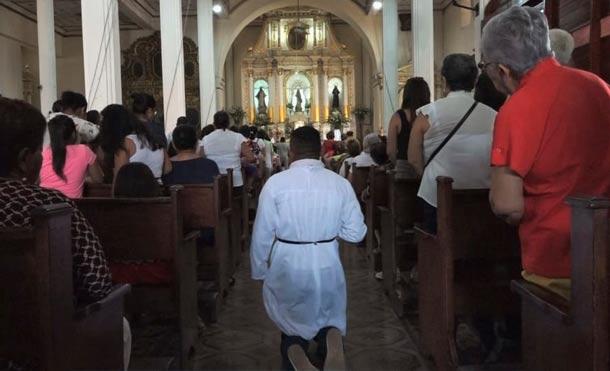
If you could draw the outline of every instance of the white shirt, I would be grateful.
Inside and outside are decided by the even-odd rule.
[[[79,143],[87,143],[91,142],[96,139],[99,134],[99,130],[98,126],[88,121],[82,119],[76,116],[68,115],[60,112],[58,113],[51,113],[48,118],[48,121],[60,115],[64,115],[70,117],[74,122],[77,134],[79,139]],[[50,144],[50,137],[47,129],[45,132],[44,141],[45,146]]]
[[[216,129],[216,130],[203,138],[203,148],[206,157],[216,162],[221,174],[226,174],[228,169],[233,169],[233,186],[238,187],[243,186],[243,180],[241,170],[241,144],[247,141],[243,135],[229,130]]]
[[[262,190],[254,226],[251,247],[252,279],[264,280],[263,291],[264,302],[268,314],[282,332],[288,335],[311,339],[324,327],[333,326],[346,334],[346,290],[344,274],[339,255],[337,240],[325,243],[302,245],[289,244],[276,241],[276,237],[286,240],[301,242],[326,240],[338,237],[348,242],[357,243],[365,237],[366,227],[362,213],[351,184],[337,174],[325,168],[320,160],[300,160],[291,164],[289,169],[271,177]]]
[[[370,154],[370,153],[362,151],[358,156],[357,156],[353,158],[352,166],[353,165],[355,165],[355,167],[365,167],[376,166],[376,164],[373,160]]]
[[[163,174],[163,170],[165,157],[163,149],[151,150],[147,145],[142,145],[142,141],[134,134],[129,134],[126,138],[131,140],[134,144],[136,151],[129,159],[129,163],[139,162],[144,164],[148,166],[151,170],[153,174],[156,179],[160,179]]]
[[[496,111],[480,102],[464,124],[424,170],[418,196],[434,207],[437,207],[437,188],[436,177],[441,176],[447,176],[454,179],[453,188],[458,189],[490,188],[490,156],[493,127]],[[450,92],[447,97],[420,108],[417,112],[428,116],[430,127],[424,136],[424,163],[430,156],[462,118],[474,102],[472,95],[466,91]]]
[[[346,159],[343,162],[339,171],[339,175],[343,177],[346,177],[346,169],[347,165],[350,165],[350,173],[351,171],[351,164],[352,166],[355,160],[355,157],[350,157]]]

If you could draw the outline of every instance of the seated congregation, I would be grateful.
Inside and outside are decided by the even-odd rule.
[[[549,30],[544,14],[528,7],[513,7],[491,19],[483,29],[481,63],[468,54],[449,54],[442,63],[445,97],[431,101],[430,83],[417,76],[406,81],[401,107],[389,121],[387,135],[347,131],[338,138],[306,124],[275,143],[263,129],[248,125],[232,126],[228,112],[216,112],[212,124],[202,128],[198,112],[190,109],[168,137],[157,114],[153,96],[135,93],[130,107],[113,104],[98,112],[88,111],[84,95],[66,90],[47,117],[26,102],[0,97],[0,328],[0,369],[140,369],[192,368],[195,345],[206,335],[206,325],[215,322],[248,251],[252,279],[261,281],[266,311],[281,337],[282,370],[343,370],[351,367],[344,354],[349,294],[340,255],[342,249],[356,249],[383,290],[421,352],[438,370],[453,370],[468,364],[497,364],[524,370],[607,370],[610,364],[610,290],[610,87],[596,75],[562,65],[550,47]],[[178,341],[166,354],[132,354],[149,317],[169,318]]]

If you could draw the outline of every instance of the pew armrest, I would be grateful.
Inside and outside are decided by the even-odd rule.
[[[540,308],[543,312],[547,313],[552,317],[566,325],[572,324],[572,319],[570,314],[569,301],[552,292],[534,284],[523,280],[514,280],[510,282],[512,290],[520,296],[524,302],[527,302]]]
[[[102,299],[87,305],[77,308],[74,314],[74,320],[80,320],[89,317],[94,313],[98,312],[102,310],[106,307],[113,304],[118,300],[123,300],[124,296],[128,294],[131,290],[131,286],[128,284],[121,284],[113,287],[112,291],[108,295]]]
[[[420,238],[426,238],[424,239],[432,238],[436,238],[436,235],[432,234],[425,230],[421,227],[417,225],[414,225],[412,230],[415,234],[420,236]]]

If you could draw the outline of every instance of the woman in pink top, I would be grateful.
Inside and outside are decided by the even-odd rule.
[[[87,145],[76,144],[77,137],[75,123],[68,115],[58,115],[48,122],[51,145],[43,150],[43,161],[40,173],[40,185],[45,188],[56,189],[69,198],[78,198],[82,197],[85,179],[88,175],[92,182],[101,182],[103,177],[102,171],[96,161],[96,156]]]

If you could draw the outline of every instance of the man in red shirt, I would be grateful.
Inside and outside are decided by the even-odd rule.
[[[575,193],[610,196],[610,88],[599,77],[587,72],[560,66],[553,56],[550,47],[548,26],[544,15],[535,9],[526,7],[513,7],[492,19],[485,27],[482,42],[483,61],[480,66],[490,75],[499,91],[512,95],[496,117],[491,159],[493,167],[490,200],[493,211],[511,224],[518,224],[522,251],[523,277],[566,298],[570,297],[570,210],[564,200]]]

